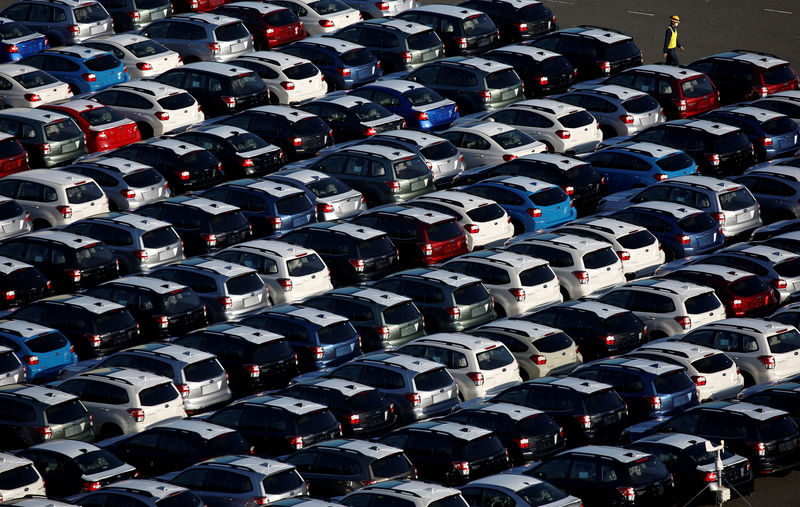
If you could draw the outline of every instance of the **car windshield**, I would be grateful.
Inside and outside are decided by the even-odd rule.
[[[76,23],[94,23],[106,20],[110,20],[108,13],[99,3],[87,3],[75,8],[73,11]]]
[[[498,220],[504,216],[506,212],[501,206],[495,203],[488,203],[469,210],[466,213],[470,220],[475,222],[482,223]]]
[[[302,256],[286,260],[287,271],[289,276],[296,277],[306,276],[320,272],[326,269],[326,266],[316,253],[312,253],[308,254],[302,254]]]
[[[724,353],[709,353],[708,355],[691,363],[693,368],[694,368],[700,373],[710,374],[715,373],[729,369],[734,365],[733,361]]]
[[[0,473],[0,490],[7,491],[11,491],[25,487],[25,488],[33,486],[41,478],[32,464],[15,467]]]
[[[737,280],[730,285],[730,291],[739,296],[753,296],[764,293],[770,289],[766,284],[766,283],[756,276],[748,276]]]
[[[265,493],[268,495],[281,495],[298,488],[303,484],[303,480],[295,469],[291,469],[279,473],[275,473],[264,478],[261,483]]]
[[[422,159],[416,155],[393,163],[396,179],[412,179],[430,175],[431,174],[430,170]]]
[[[215,29],[214,33],[219,41],[228,42],[235,41],[241,39],[248,39],[252,37],[242,22],[238,22],[220,26]]]
[[[86,475],[90,475],[120,467],[124,465],[122,461],[114,455],[107,451],[100,449],[101,450],[90,451],[86,453],[77,455],[72,459],[73,463],[77,466],[82,474]]]
[[[161,296],[161,310],[168,314],[179,314],[191,311],[202,306],[202,304],[195,292],[188,288],[181,288]]]
[[[318,198],[325,198],[340,195],[348,192],[352,189],[337,179],[328,177],[325,177],[306,183],[307,188]]]
[[[87,268],[106,264],[112,262],[115,258],[108,247],[103,243],[98,242],[76,249],[75,252],[75,261],[77,266],[81,268]]]
[[[307,4],[310,9],[321,15],[327,15],[352,9],[348,5],[338,0],[319,0]]]
[[[353,340],[357,333],[349,321],[343,321],[323,327],[318,330],[318,335],[320,343],[325,344],[335,344],[348,342]]]
[[[157,507],[200,507],[204,505],[203,500],[193,492],[186,490],[182,490],[157,501],[156,504]]]
[[[592,124],[595,120],[593,116],[586,111],[582,110],[568,114],[557,119],[566,128],[577,128]]]
[[[719,199],[721,209],[725,211],[734,211],[753,206],[757,203],[751,193],[744,187],[737,187],[739,188],[720,194]]]
[[[419,374],[414,377],[414,383],[418,391],[436,391],[454,385],[454,380],[450,373],[443,367],[441,367]]]
[[[529,506],[536,507],[550,504],[568,497],[565,493],[546,482],[544,482],[522,489],[516,492]]]
[[[72,119],[62,119],[49,123],[44,126],[44,135],[46,140],[54,142],[72,140],[76,138],[83,138],[83,133],[78,127]]]
[[[610,247],[606,247],[584,254],[583,257],[583,262],[586,269],[599,269],[610,266],[618,262],[619,258]]]
[[[299,192],[299,193],[278,199],[276,203],[276,208],[279,215],[292,215],[300,213],[307,213],[311,211],[313,207],[313,205],[304,192]]]
[[[57,331],[51,331],[31,338],[24,343],[33,353],[45,353],[60,349],[66,346],[68,342],[64,335]]]
[[[694,163],[693,159],[684,153],[680,152],[667,156],[656,161],[656,165],[661,169],[666,172],[678,171],[686,169],[692,166]]]
[[[414,106],[422,106],[443,101],[445,99],[431,88],[418,87],[403,93],[403,96]]]
[[[623,60],[635,57],[640,56],[641,52],[632,39],[626,40],[611,44],[602,46],[605,50],[600,52],[603,53],[603,57],[608,60],[615,61]]]
[[[635,486],[642,486],[665,480],[670,474],[664,465],[654,457],[649,456],[637,460],[633,463],[626,466],[626,474],[630,482]]]
[[[751,145],[750,142],[745,134],[737,131],[720,136],[713,141],[712,150],[717,153],[723,154],[749,150]]]
[[[457,149],[451,142],[444,140],[443,141],[435,143],[420,150],[420,152],[427,160],[436,161],[441,160],[455,156],[459,153]]]
[[[376,103],[367,102],[356,106],[350,109],[361,122],[371,122],[391,116],[392,113]]]
[[[52,85],[60,82],[59,80],[41,70],[36,70],[34,71],[11,77],[16,81],[25,89],[37,88],[39,87]]]
[[[771,352],[776,353],[785,353],[800,349],[800,333],[795,329],[789,329],[778,333],[767,338],[767,344]]]
[[[463,36],[470,37],[484,35],[495,31],[496,27],[490,18],[484,13],[472,15],[462,21]]]
[[[157,100],[157,103],[163,108],[172,111],[189,108],[195,106],[196,100],[188,93],[183,92],[181,93],[175,93],[163,98]]]
[[[427,30],[421,32],[409,35],[406,40],[409,50],[424,50],[433,48],[438,49],[443,45],[441,40],[434,30]]]
[[[513,68],[509,68],[487,74],[486,79],[486,86],[490,89],[501,89],[520,86],[521,80]]]
[[[9,22],[0,24],[0,40],[10,40],[34,34],[34,32],[23,24],[16,22]]]
[[[393,306],[386,308],[383,312],[385,323],[391,325],[397,325],[406,324],[420,319],[421,315],[419,311],[411,301],[397,304]]]
[[[264,283],[256,272],[251,272],[231,278],[226,281],[226,286],[229,293],[233,295],[246,295],[255,292],[260,292],[264,290]]]
[[[25,210],[17,202],[12,200],[9,200],[0,204],[0,220],[6,220],[18,217],[20,217],[25,214]],[[5,143],[0,143],[1,145]]]
[[[241,153],[261,149],[268,148],[270,145],[260,137],[254,134],[247,132],[241,132],[227,138],[226,141],[232,145],[237,152]]]
[[[569,200],[568,196],[564,191],[557,187],[551,187],[544,190],[530,194],[529,197],[532,203],[537,206],[552,206]]]
[[[497,346],[495,347],[478,353],[477,357],[479,368],[483,370],[492,370],[506,366],[515,361],[514,358],[505,346]]]
[[[289,9],[284,9],[280,10],[277,10],[266,15],[263,19],[267,25],[276,27],[288,25],[298,21],[298,17]]]
[[[654,385],[657,393],[664,394],[672,394],[684,391],[694,387],[694,384],[684,370],[677,370],[657,376],[654,380]]]
[[[104,55],[98,56],[85,61],[84,64],[89,70],[97,72],[110,70],[122,66],[122,62],[109,53]]]
[[[124,120],[126,118],[109,107],[102,106],[100,107],[95,107],[79,114],[81,117],[88,122],[90,126],[99,126],[117,122]]]
[[[584,403],[588,412],[592,414],[606,412],[617,409],[624,408],[624,403],[618,394],[613,389],[608,389],[591,394],[584,399]]]
[[[78,399],[74,399],[50,406],[45,411],[45,417],[48,424],[64,424],[84,419],[88,417],[88,412]]]
[[[649,95],[643,95],[624,101],[621,105],[628,113],[639,114],[654,111],[660,109],[660,105],[654,98]]]
[[[142,240],[144,248],[162,248],[167,246],[174,245],[180,242],[180,238],[171,226],[166,226],[161,228],[146,232],[142,236]]]
[[[430,225],[427,231],[428,240],[432,242],[443,242],[458,238],[465,235],[463,228],[454,219]]]
[[[481,302],[485,302],[490,299],[490,294],[489,292],[482,283],[476,283],[472,284],[469,284],[459,288],[454,291],[454,297],[456,304],[462,306],[476,304]]]
[[[793,80],[798,77],[788,64],[780,65],[766,69],[763,73],[763,80],[765,85],[775,85],[785,83]]]
[[[685,80],[680,83],[684,97],[689,98],[696,98],[715,93],[714,85],[706,75],[699,75],[697,77]]]
[[[217,233],[229,232],[249,228],[249,225],[245,217],[239,211],[233,211],[226,213],[222,213],[211,217],[211,231]]]
[[[358,245],[357,249],[359,258],[374,258],[394,254],[396,249],[387,236],[379,236],[374,238],[366,240],[362,240]]]
[[[309,62],[305,63],[297,64],[281,70],[288,79],[295,80],[307,79],[319,74],[319,69],[313,64]]]
[[[170,50],[158,42],[151,40],[144,40],[142,41],[133,43],[124,47],[137,58],[144,58],[161,54],[169,51]]]
[[[212,357],[207,359],[190,364],[184,367],[183,371],[186,381],[191,382],[204,382],[225,375],[225,371],[222,367],[217,359]]]
[[[507,150],[525,146],[535,142],[530,136],[519,130],[514,129],[502,133],[491,136],[491,137],[502,149]]]
[[[547,263],[539,266],[527,269],[519,273],[520,283],[525,287],[530,287],[546,283],[555,279],[555,275]]]
[[[140,405],[148,407],[165,404],[178,398],[181,396],[172,382],[167,382],[151,387],[142,390],[139,394]]]
[[[124,309],[117,309],[98,315],[95,319],[95,325],[96,331],[100,334],[107,334],[129,329],[136,327],[136,322],[128,311]]]
[[[310,413],[299,415],[296,420],[297,430],[302,435],[312,435],[331,430],[338,427],[338,423],[333,414],[327,409],[322,409]]]
[[[374,461],[371,465],[373,476],[376,480],[392,478],[408,474],[413,471],[413,467],[406,456],[400,452]]]
[[[704,213],[696,213],[698,214],[691,215],[678,221],[678,226],[686,233],[692,234],[707,231],[718,228],[718,222],[708,214]]]

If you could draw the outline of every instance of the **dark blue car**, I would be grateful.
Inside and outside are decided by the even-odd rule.
[[[33,31],[26,26],[16,21],[0,17],[0,62],[4,63],[16,61],[50,47],[47,39],[43,34]]]
[[[375,135],[382,132],[405,128],[406,122],[402,117],[371,101],[354,95],[330,94],[299,106],[303,110],[319,116],[329,125],[337,142],[355,140]]]
[[[56,49],[48,49],[20,60],[18,63],[38,68],[69,84],[75,95],[102,90],[112,85],[129,81],[130,77],[124,64],[111,53],[91,48],[80,46],[69,46]]]
[[[681,150],[646,142],[635,142],[631,143],[622,143],[581,157],[588,162],[602,175],[606,177],[606,187],[609,194],[639,187],[645,187],[657,182],[670,178],[698,173],[697,166],[693,159]]]
[[[361,45],[330,37],[314,36],[278,49],[282,52],[309,60],[317,66],[323,73],[330,90],[347,90],[374,81],[381,77],[382,71],[380,63],[373,53]]]
[[[239,207],[251,226],[254,237],[258,238],[271,235],[277,232],[288,230],[316,221],[316,209],[303,190],[287,183],[250,179],[240,179],[216,186],[199,194],[205,198],[230,204]]]
[[[753,145],[755,154],[759,161],[770,160],[777,157],[791,154],[800,149],[800,126],[789,117],[778,112],[750,106],[739,106],[714,111],[703,115],[701,118],[731,125],[736,127],[743,131]]]
[[[0,320],[0,346],[10,347],[25,367],[27,382],[44,382],[56,379],[59,371],[66,366],[77,363],[78,359],[73,347],[66,337],[57,330],[22,320]]]
[[[426,131],[446,129],[460,116],[457,105],[452,100],[446,99],[429,87],[411,81],[399,80],[385,80],[361,87],[351,92],[351,95],[356,95],[374,102],[405,119],[409,128]]]
[[[610,217],[623,221],[645,227],[658,239],[662,246],[667,261],[679,258],[713,252],[724,244],[725,238],[718,222],[709,214],[688,206],[664,201],[652,201],[633,205],[611,214]]]

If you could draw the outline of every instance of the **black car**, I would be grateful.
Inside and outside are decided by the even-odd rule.
[[[320,98],[304,104],[299,108],[316,115],[323,119],[333,130],[333,134],[338,142],[360,139],[386,131],[397,130],[405,127],[406,121],[401,117],[395,114],[378,104],[357,96],[349,95]]]
[[[567,91],[577,78],[577,71],[567,58],[557,53],[540,48],[519,44],[497,48],[482,55],[484,58],[511,65],[523,81],[525,85],[525,94],[527,98],[539,97]],[[499,5],[504,2],[495,2]]]
[[[749,459],[758,474],[770,474],[793,468],[800,463],[798,448],[800,441],[800,431],[788,413],[782,410],[744,402],[717,401],[699,406],[665,420],[656,420],[644,422],[627,428],[622,435],[622,441],[632,441],[658,432],[683,433],[694,435],[716,441],[724,439],[726,448]]]
[[[137,433],[108,439],[98,443],[100,447],[107,450],[120,459],[134,466],[144,476],[154,476],[182,469],[204,460],[224,455],[252,454],[252,448],[239,432],[226,427],[199,420],[185,419],[158,425]]]
[[[468,0],[458,6],[480,11],[488,15],[499,29],[501,41],[508,43],[518,42],[548,33],[558,29],[557,18],[549,8],[542,2],[535,0],[514,1],[482,0]]]
[[[643,55],[631,37],[613,29],[590,26],[585,25],[561,30],[532,39],[527,44],[565,55],[578,71],[579,80],[584,80],[607,76],[635,66],[643,65]]]
[[[399,262],[399,254],[387,235],[383,231],[345,223],[323,222],[296,229],[281,236],[282,241],[314,249],[322,258],[331,271],[331,277],[335,285],[347,285],[381,278],[397,269]]]
[[[520,405],[505,403],[487,403],[474,407],[464,408],[441,419],[447,421],[484,428],[496,433],[508,451],[509,457],[515,465],[521,465],[529,461],[540,460],[564,450],[566,443],[563,430],[556,421],[543,411]]]
[[[455,5],[437,4],[431,4],[404,11],[396,16],[399,19],[425,24],[436,30],[445,47],[445,51],[448,56],[476,54],[496,47],[500,42],[500,31],[489,16],[481,11]]]
[[[254,448],[256,454],[264,456],[281,456],[320,442],[337,439],[341,436],[340,425],[333,414],[325,405],[289,397],[259,394],[244,398],[208,416],[205,420],[216,425],[226,426],[238,430]],[[235,454],[228,452],[224,454]]]
[[[796,374],[795,376],[780,382],[773,384],[763,384],[752,387],[740,392],[737,398],[752,404],[765,406],[785,411],[789,414],[796,423],[800,423],[800,379]],[[787,323],[785,319],[781,321]]]
[[[138,324],[128,310],[121,305],[89,296],[77,295],[62,295],[39,300],[22,307],[14,313],[14,318],[39,324],[59,330],[72,344],[80,360],[107,355],[140,343]]]
[[[281,148],[290,161],[312,157],[324,148],[334,144],[333,131],[324,121],[314,114],[287,106],[272,105],[253,108],[220,120],[219,123],[244,129]]]
[[[118,262],[106,245],[92,238],[55,230],[44,230],[10,239],[0,245],[0,255],[32,265],[52,281],[52,289],[58,293],[80,291],[119,276]],[[47,291],[47,285],[43,288],[33,288],[34,292],[40,292],[43,297]]]
[[[326,405],[333,413],[342,426],[342,433],[347,436],[374,434],[393,427],[397,419],[394,406],[379,390],[359,383],[331,378],[322,378],[294,384],[276,394],[307,400]]]
[[[659,507],[675,506],[676,494],[673,478],[667,468],[655,456],[642,452],[607,446],[585,446],[567,451],[533,465],[522,473],[544,480],[572,495],[578,496],[586,507],[611,507],[624,506]]]
[[[200,147],[183,141],[169,138],[154,138],[145,141],[132,144],[115,150],[111,156],[123,158],[152,166],[166,179],[173,194],[208,188],[222,181],[224,175],[221,162],[217,160],[211,152]],[[92,161],[102,159],[99,155],[86,161]]]
[[[346,494],[365,485],[389,480],[416,479],[416,470],[407,457],[398,448],[357,440],[338,439],[317,444],[311,448],[299,450],[286,458],[286,462],[293,464],[307,482],[309,487],[309,494],[318,497],[330,498]]]
[[[239,208],[225,203],[197,197],[180,196],[144,206],[137,210],[137,214],[170,222],[184,242],[184,251],[187,256],[191,256],[213,252],[252,238],[251,227]]]
[[[415,466],[420,477],[425,480],[440,482],[450,485],[463,484],[471,480],[501,472],[509,467],[508,453],[500,439],[491,431],[483,428],[446,421],[430,421],[413,424],[394,431],[380,438],[381,443],[402,449]]]
[[[207,325],[206,308],[191,287],[142,276],[130,276],[101,284],[85,293],[90,296],[115,302],[126,307],[138,323],[144,340],[151,341],[172,336],[179,336]]]
[[[207,62],[189,63],[177,68],[166,71],[153,79],[164,84],[188,91],[200,104],[206,117],[214,117],[244,111],[265,104],[269,102],[269,90],[258,74],[249,69],[227,63]]]
[[[29,264],[7,257],[0,257],[0,293],[6,297],[0,297],[0,309],[4,310],[22,305],[52,295],[52,283],[41,271]]]
[[[578,345],[585,361],[627,352],[644,344],[647,340],[647,329],[643,322],[632,312],[628,310],[592,301],[571,301],[538,311],[522,317],[526,320],[560,329],[569,335]]]
[[[223,125],[210,125],[178,134],[175,138],[201,147],[210,151],[221,163],[226,178],[259,176],[277,171],[287,162],[282,150],[278,147],[268,143],[258,136],[239,128]]]
[[[221,323],[169,340],[177,344],[215,354],[229,376],[229,383],[233,392],[238,395],[246,395],[265,390],[282,388],[298,373],[297,356],[289,344],[287,338],[273,333],[241,325]]]
[[[628,424],[627,408],[618,393],[608,384],[573,378],[544,377],[527,381],[507,389],[486,401],[493,403],[507,403],[529,407],[547,412],[563,429],[568,442],[572,445],[579,443],[614,443],[618,441],[620,433]]]

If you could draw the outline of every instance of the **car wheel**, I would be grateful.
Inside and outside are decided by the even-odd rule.
[[[564,302],[568,301],[572,298],[571,297],[566,289],[562,286],[560,290],[560,292],[563,298]]]
[[[153,128],[149,124],[142,122],[138,122],[137,125],[139,129],[142,140],[152,138],[154,134]]]
[[[752,376],[747,372],[741,372],[744,382],[744,386],[745,388],[750,387],[755,385],[755,382]]]
[[[498,319],[501,318],[506,317],[507,313],[501,305],[496,303],[495,305],[495,309],[496,315]]]
[[[649,337],[648,341],[652,342],[667,337],[667,334],[661,331],[655,331],[651,333],[649,333]]]
[[[82,93],[80,89],[75,85],[73,84],[69,84],[70,89],[73,95],[73,96],[77,96],[81,94]]]
[[[37,219],[33,221],[33,229],[34,231],[38,230],[45,229],[52,227],[50,223],[43,219]]]
[[[186,56],[188,57],[184,58],[184,64],[196,63],[201,61],[200,58],[199,58],[195,56]]]
[[[99,436],[101,440],[118,436],[123,435],[124,433],[119,426],[115,425],[116,424],[106,423],[101,429]]]
[[[514,229],[514,236],[516,236],[522,234],[526,232],[526,229],[519,220],[513,219],[512,218],[511,222]]]
[[[601,126],[600,128],[602,135],[602,139],[605,140],[611,138],[618,136],[617,135],[616,131],[607,126]]]

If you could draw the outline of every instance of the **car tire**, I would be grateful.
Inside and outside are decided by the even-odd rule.
[[[612,138],[617,136],[617,134],[615,130],[608,126],[601,126],[600,128],[602,135],[602,139],[604,140]]]
[[[115,424],[111,423],[106,423],[101,429],[99,435],[99,439],[102,440],[119,436],[123,435],[124,433],[120,427]]]
[[[741,374],[743,378],[744,382],[744,386],[745,388],[753,386],[756,384],[753,378],[748,372],[742,370]]]
[[[495,303],[495,308],[496,316],[499,320],[499,318],[503,318],[507,316],[507,313],[503,307],[499,303]]]
[[[511,219],[511,223],[514,229],[514,231],[513,235],[516,236],[522,234],[526,232],[526,229],[520,221],[516,219]]]
[[[186,56],[188,57],[184,58],[184,64],[196,63],[201,61],[200,58],[199,58],[195,56]]]
[[[154,132],[152,127],[148,124],[143,122],[137,122],[137,126],[140,132],[142,140],[148,139],[154,136]]]
[[[563,301],[566,302],[572,299],[568,291],[562,286],[560,290],[560,292],[563,298]]]
[[[33,222],[32,227],[34,231],[45,229],[52,227],[52,225],[47,221],[43,219],[35,219]]]

